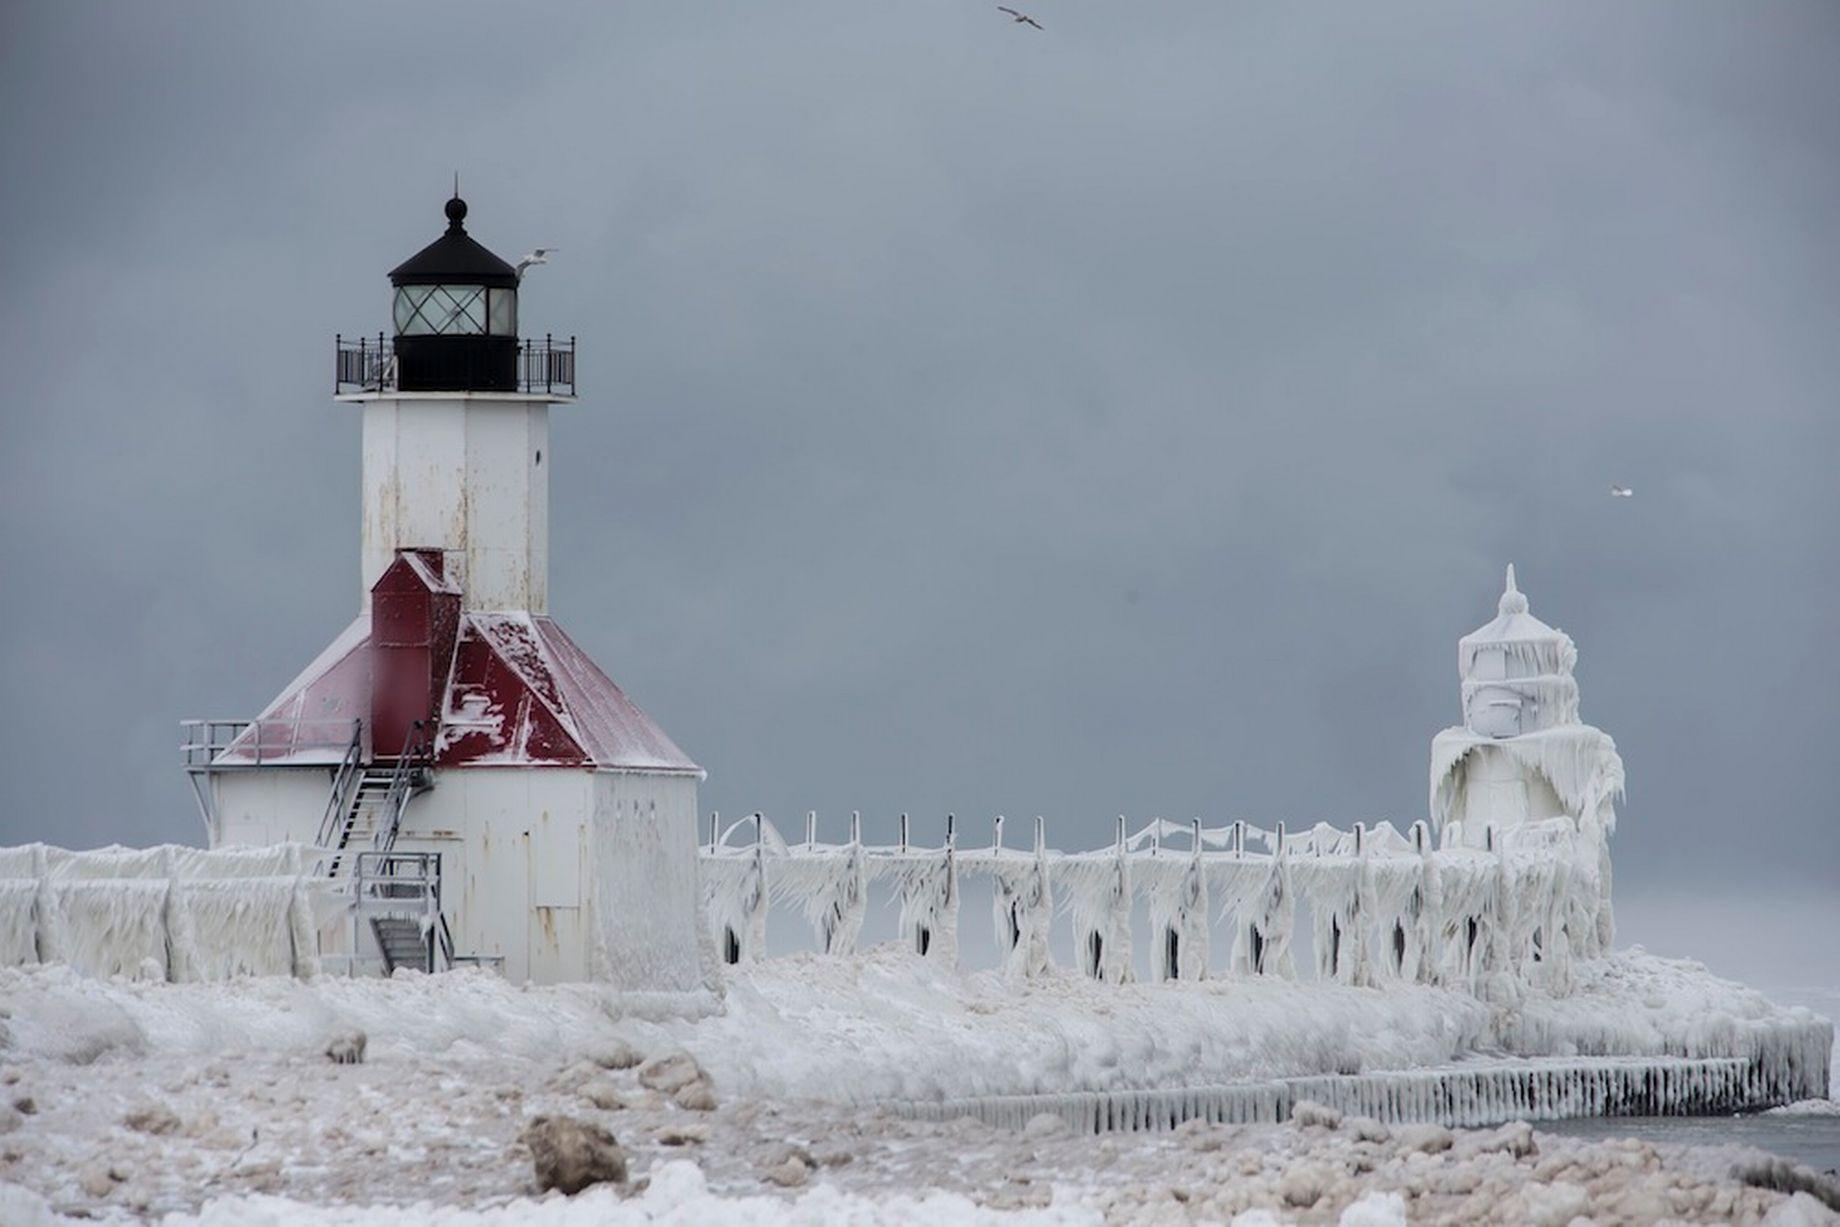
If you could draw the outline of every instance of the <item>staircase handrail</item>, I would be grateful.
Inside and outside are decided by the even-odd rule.
[[[430,759],[430,734],[423,721],[416,721],[410,736],[396,762],[383,808],[387,820],[374,835],[373,846],[377,851],[389,852],[393,849],[408,801],[419,789],[415,786],[420,773],[428,766]]]
[[[362,774],[362,721],[354,719],[352,735],[339,765],[336,769],[329,799],[317,840],[318,847],[329,848],[345,818],[351,799],[351,793]]]

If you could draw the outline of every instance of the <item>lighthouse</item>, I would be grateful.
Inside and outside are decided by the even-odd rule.
[[[1458,655],[1462,723],[1438,733],[1433,740],[1430,769],[1430,816],[1447,845],[1492,851],[1505,840],[1561,833],[1583,841],[1595,863],[1596,900],[1590,915],[1564,918],[1573,949],[1590,955],[1609,949],[1613,935],[1609,842],[1624,787],[1624,766],[1610,735],[1580,720],[1580,695],[1574,672],[1578,651],[1570,636],[1534,616],[1510,564],[1495,618],[1459,640]]]
[[[212,846],[296,842],[315,846],[324,872],[349,882],[350,915],[327,919],[318,938],[331,963],[358,970],[487,963],[515,981],[599,980],[647,994],[704,994],[717,975],[700,929],[696,879],[696,790],[704,773],[549,616],[550,408],[575,403],[575,340],[519,336],[520,272],[467,232],[468,205],[456,195],[445,203],[445,231],[389,273],[392,334],[336,339],[336,397],[361,415],[360,585],[355,619],[252,720],[187,721],[186,759]]]

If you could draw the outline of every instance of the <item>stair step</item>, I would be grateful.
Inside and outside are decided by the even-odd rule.
[[[392,970],[398,967],[425,968],[428,964],[428,945],[419,921],[400,917],[374,917],[371,922],[373,933],[384,956],[387,969]]]

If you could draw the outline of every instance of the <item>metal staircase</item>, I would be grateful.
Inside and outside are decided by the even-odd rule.
[[[423,931],[421,922],[417,919],[400,916],[375,916],[370,919],[370,926],[382,956],[386,976],[402,966],[430,973],[435,970],[434,945]]]
[[[328,876],[338,877],[348,864],[348,852],[355,843],[362,846],[367,837],[372,851],[392,852],[409,800],[432,786],[432,774],[428,767],[429,736],[420,722],[400,758],[363,765],[349,754],[335,777],[319,844],[334,852],[328,866]]]
[[[364,763],[358,731],[335,772],[318,842],[330,855],[325,862],[327,877],[349,879],[351,928],[349,965],[354,971],[360,959],[360,933],[367,928],[386,975],[405,967],[430,973],[461,961],[483,961],[456,955],[440,903],[440,853],[394,851],[405,813],[412,798],[433,786],[430,730],[418,721],[399,758]]]

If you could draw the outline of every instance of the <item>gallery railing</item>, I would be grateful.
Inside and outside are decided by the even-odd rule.
[[[1049,932],[1058,920],[1069,925],[1077,967],[1091,977],[1115,982],[1137,978],[1132,915],[1143,903],[1152,934],[1151,979],[1199,979],[1221,972],[1292,977],[1298,915],[1307,915],[1314,978],[1356,985],[1402,980],[1475,988],[1490,974],[1505,970],[1566,993],[1574,956],[1594,956],[1608,947],[1609,907],[1603,836],[1562,817],[1507,829],[1446,827],[1439,842],[1424,821],[1399,831],[1388,822],[1340,829],[1324,823],[1296,832],[1239,822],[1214,828],[1154,820],[1132,834],[1121,817],[1112,848],[1072,853],[1051,849],[1039,817],[1030,849],[1006,847],[1000,816],[989,846],[963,847],[950,816],[939,847],[914,847],[903,814],[894,845],[863,844],[859,816],[852,815],[845,843],[819,843],[815,815],[808,813],[803,841],[787,841],[762,814],[724,826],[716,815],[700,858],[706,919],[723,960],[739,964],[764,957],[768,916],[776,902],[801,914],[820,953],[850,954],[859,941],[872,892],[898,908],[900,938],[922,956],[956,963],[960,878],[969,874],[989,880],[999,957],[1006,973],[1037,976],[1052,966]],[[1216,928],[1229,953],[1215,959]]]
[[[380,333],[374,336],[351,338],[335,335],[335,394],[385,393],[399,390],[399,364],[392,339]],[[523,394],[576,396],[576,337],[560,339],[548,336],[518,340],[515,365],[515,386],[505,390]]]

